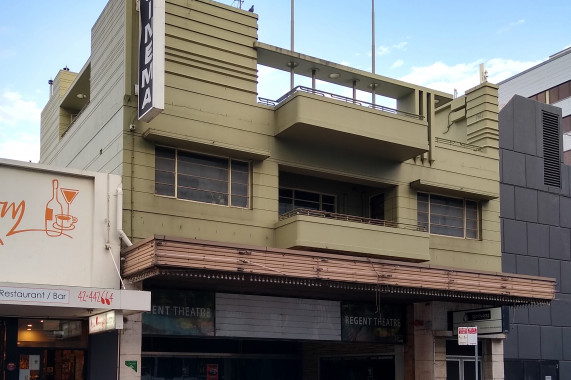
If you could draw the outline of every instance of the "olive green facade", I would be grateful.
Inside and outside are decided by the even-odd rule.
[[[42,163],[115,173],[123,175],[124,231],[134,242],[156,234],[284,248],[326,249],[376,255],[384,258],[408,260],[442,266],[499,271],[501,258],[499,228],[497,87],[486,82],[456,100],[447,94],[262,44],[257,42],[257,14],[209,1],[167,1],[166,8],[165,110],[149,123],[139,122],[136,117],[137,51],[138,23],[134,2],[110,1],[93,29],[92,56],[79,75],[62,70],[55,79],[55,92],[42,114]],[[279,185],[326,192],[337,197],[337,213],[369,218],[369,197],[384,193],[385,219],[407,227],[417,225],[417,190],[480,200],[481,216],[479,240],[444,237],[406,229],[299,217],[280,221],[278,213],[278,193]],[[252,161],[250,208],[225,207],[155,195],[155,145],[160,145]],[[410,112],[418,117],[377,110],[362,104],[300,91],[274,107],[257,102],[257,62],[277,67],[279,61],[297,60],[307,67],[320,66],[348,77],[379,84],[375,93],[395,97],[398,111]],[[78,93],[88,95],[83,104],[73,105]],[[312,74],[296,68],[298,75]]]
[[[356,69],[257,41],[257,14],[209,0],[166,0],[164,110],[149,123],[137,120],[139,18],[135,0],[110,0],[92,30],[92,55],[79,73],[61,70],[54,81],[54,92],[42,113],[40,163],[122,175],[123,231],[134,244],[159,235],[221,243],[295,250],[375,259],[478,272],[501,272],[497,86],[486,82],[475,86],[460,97]],[[248,162],[248,207],[238,207],[182,199],[157,194],[157,146]],[[477,307],[466,297],[459,302],[400,300],[408,305],[408,344],[394,349],[397,379],[446,379],[446,367],[447,311]],[[476,205],[476,235],[470,238],[431,234],[419,220],[419,193],[470,201]],[[293,65],[296,74],[338,85],[339,95],[313,88],[297,87],[278,100],[258,99],[258,64],[288,72]],[[280,191],[284,189],[324,194],[335,199],[334,210],[280,212]],[[502,335],[486,339],[486,379],[503,379]],[[129,319],[129,342],[122,345],[122,359],[140,359],[141,319]],[[395,99],[395,109],[339,94],[372,90],[378,95]],[[478,293],[476,284],[459,284],[461,291]],[[140,373],[121,372],[121,379],[139,379]],[[371,204],[383,211],[379,216]]]

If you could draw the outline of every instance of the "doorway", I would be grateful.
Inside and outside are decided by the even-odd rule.
[[[447,358],[446,364],[447,370],[447,380],[475,380],[475,375],[474,358],[459,357],[457,358]],[[480,360],[478,362],[478,380],[482,380],[482,364]]]
[[[320,379],[329,380],[384,380],[386,379],[391,380],[395,378],[395,360],[394,356],[384,355],[379,356],[335,357],[321,358],[320,363]]]
[[[31,349],[28,348],[19,350],[18,362],[19,378],[29,380],[85,380],[85,352],[81,350],[51,349]]]

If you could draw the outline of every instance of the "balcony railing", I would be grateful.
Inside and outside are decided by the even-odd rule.
[[[407,117],[423,120],[423,116],[387,107],[380,105],[358,100],[348,97],[306,87],[302,86],[297,86],[285,94],[277,100],[273,100],[261,97],[258,98],[260,103],[266,105],[273,107],[276,107],[297,92],[305,92],[329,98],[343,101],[348,103],[378,110],[385,112]]]
[[[400,223],[388,220],[376,219],[336,213],[318,210],[296,208],[279,216],[279,220],[283,220],[299,215],[323,218],[344,221],[380,226],[395,228],[401,228],[410,230],[426,232],[427,230],[425,226],[419,224],[419,225]]]

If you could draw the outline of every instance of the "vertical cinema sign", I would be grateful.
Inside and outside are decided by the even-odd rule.
[[[138,92],[138,119],[146,122],[150,121],[164,109],[165,61],[165,0],[139,0],[140,27],[139,38],[139,56],[138,79],[139,83]]]

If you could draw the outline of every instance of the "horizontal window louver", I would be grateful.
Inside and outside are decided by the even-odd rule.
[[[559,122],[558,115],[544,111],[542,111],[543,141],[544,173],[544,185],[561,187],[560,156],[560,145]]]

